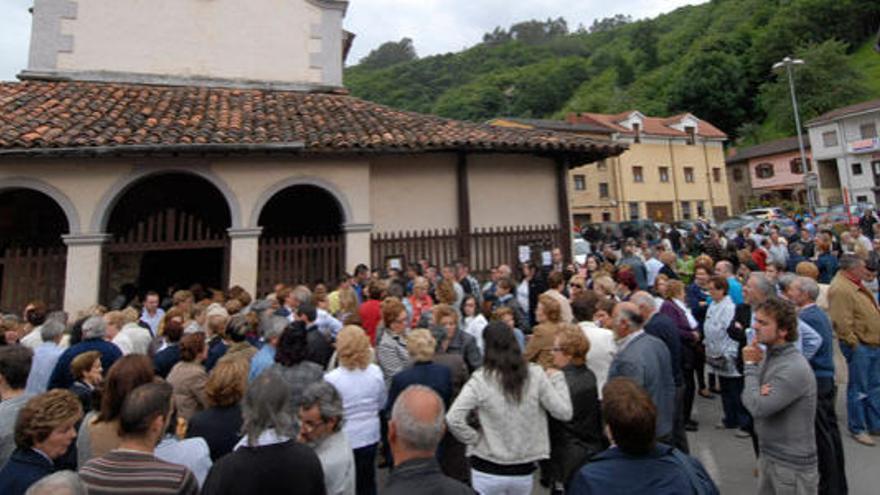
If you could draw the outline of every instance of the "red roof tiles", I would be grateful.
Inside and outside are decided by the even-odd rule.
[[[566,133],[499,127],[452,120],[398,110],[345,95],[250,89],[227,89],[190,86],[163,86],[82,82],[29,82],[0,84],[0,154],[60,148],[82,150],[98,147],[112,147],[120,152],[156,145],[266,146],[302,143],[304,152],[322,153],[469,150],[592,155],[597,159],[622,152],[624,147]]]
[[[616,115],[593,113],[577,113],[569,116],[569,121],[573,123],[590,123],[602,125],[622,134],[633,136],[634,132],[619,124],[630,116],[634,111],[627,111]],[[653,135],[686,138],[688,136],[685,132],[669,127],[679,121],[688,114],[681,114],[665,118],[644,116],[642,133],[646,135]],[[727,135],[705,120],[699,119],[697,135],[706,138],[726,139]]]

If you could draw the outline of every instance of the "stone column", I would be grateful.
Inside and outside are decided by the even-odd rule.
[[[345,233],[345,272],[352,273],[357,265],[363,263],[370,267],[371,259],[371,241],[370,236],[373,226],[373,224],[349,223],[342,226]]]
[[[257,290],[259,243],[262,227],[254,228],[231,228],[227,230],[230,240],[229,271],[229,286],[239,285],[251,294],[255,298],[259,297]]]
[[[67,255],[64,298],[64,310],[74,317],[79,312],[99,302],[101,284],[102,246],[111,236],[105,233],[87,233],[62,236],[63,241],[67,246]]]

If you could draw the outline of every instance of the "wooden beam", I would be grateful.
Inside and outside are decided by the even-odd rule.
[[[467,154],[462,151],[457,153],[457,166],[456,170],[457,184],[458,218],[459,240],[459,256],[470,266],[470,243],[471,225],[470,204],[468,180],[468,167]]]
[[[572,262],[572,230],[568,189],[569,163],[568,159],[564,157],[556,157],[557,187],[558,209],[560,223],[559,224],[562,231],[560,248],[566,262]]]

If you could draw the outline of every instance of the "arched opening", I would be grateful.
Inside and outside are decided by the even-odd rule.
[[[0,192],[0,281],[0,311],[19,313],[30,300],[41,300],[53,309],[61,309],[63,302],[66,265],[66,247],[62,241],[62,235],[69,233],[69,222],[62,208],[50,196],[34,190],[18,188]]]
[[[227,230],[231,224],[229,207],[223,195],[213,184],[198,176],[184,173],[166,173],[147,177],[137,182],[124,192],[113,207],[108,220],[107,231],[112,237],[105,247],[102,300],[118,304],[124,300],[151,290],[164,294],[198,285],[205,289],[224,289],[228,272],[228,239]]]
[[[259,258],[258,293],[263,294],[272,290],[277,283],[293,284],[298,283],[312,284],[323,281],[333,282],[344,272],[344,239],[342,228],[344,213],[337,199],[328,191],[318,186],[301,184],[288,187],[271,197],[260,213],[258,224],[262,227]]]

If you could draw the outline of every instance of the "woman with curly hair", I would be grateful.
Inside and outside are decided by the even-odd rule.
[[[76,424],[82,417],[83,412],[79,401],[74,394],[65,390],[56,389],[31,398],[20,411],[15,428],[15,439],[16,449],[0,473],[0,493],[7,495],[20,495],[26,492],[28,488],[42,478],[51,474],[57,470],[54,461],[64,455],[76,436]]]
[[[205,396],[209,407],[193,416],[189,422],[186,434],[187,438],[200,437],[204,438],[208,445],[212,461],[216,461],[231,451],[241,438],[242,415],[240,403],[245,394],[247,384],[248,366],[246,361],[238,359],[221,360],[211,372],[205,387]]]
[[[369,337],[361,328],[354,326],[345,326],[337,337],[337,352],[340,366],[326,375],[325,380],[335,386],[342,398],[344,411],[344,424],[343,428],[351,446],[355,457],[357,494],[372,495],[376,493],[376,476],[375,458],[380,435],[380,426],[379,413],[386,403],[386,390],[382,370],[371,362],[372,356]],[[404,309],[402,313],[404,328],[406,315]],[[404,306],[398,302],[400,309]]]

